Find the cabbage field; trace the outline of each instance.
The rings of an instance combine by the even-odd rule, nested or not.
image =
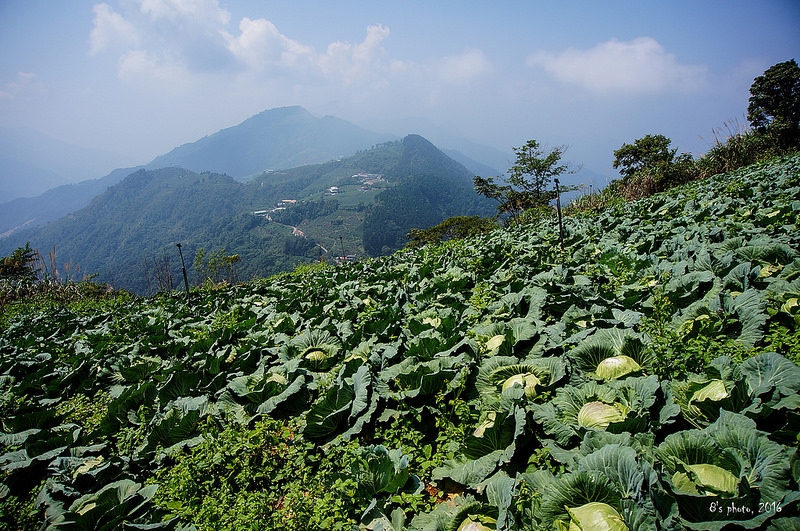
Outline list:
[[[563,249],[554,223],[521,226],[342,266],[308,265],[292,273],[236,286],[143,298],[127,297],[62,306],[42,304],[7,310],[0,321],[0,529],[176,529],[567,530],[670,530],[799,529],[800,488],[800,155],[710,178],[591,216],[565,217]]]

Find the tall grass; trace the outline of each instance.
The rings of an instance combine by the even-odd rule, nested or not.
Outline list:
[[[0,258],[4,266],[0,278],[0,313],[4,312],[10,305],[22,303],[54,303],[63,305],[88,299],[98,299],[107,297],[115,293],[112,287],[105,284],[100,284],[92,281],[94,276],[81,273],[80,266],[71,261],[67,262],[60,269],[57,265],[57,255],[55,247],[50,250],[46,258],[37,250],[27,246],[16,250],[11,256]]]

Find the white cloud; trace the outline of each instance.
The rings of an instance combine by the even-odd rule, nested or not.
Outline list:
[[[262,70],[271,66],[297,66],[303,59],[309,60],[315,55],[312,47],[304,45],[281,34],[273,23],[265,19],[252,20],[244,17],[239,24],[240,35],[236,37],[224,33],[228,48],[234,56],[248,67],[257,70]]]
[[[230,13],[219,5],[218,0],[138,0],[140,7],[140,12],[154,19],[168,19],[173,21],[184,20],[204,21],[224,25],[228,24],[230,17]]]
[[[385,52],[382,43],[389,35],[390,31],[388,27],[377,24],[367,27],[366,35],[364,41],[355,45],[343,41],[339,41],[329,44],[324,54],[318,55],[315,62],[322,73],[332,78],[338,79],[343,85],[347,86],[374,76],[375,73],[384,71],[388,67],[379,62]]]
[[[353,49],[353,59],[357,62],[362,63],[368,63],[376,59],[383,54],[382,41],[389,37],[390,31],[388,27],[377,24],[368,26],[365,40],[357,45]]]
[[[106,3],[97,4],[93,7],[94,15],[94,25],[90,35],[90,53],[94,55],[106,49],[113,43],[118,43],[122,46],[136,46],[138,42],[138,36],[133,25],[125,20],[120,14],[116,12]]]
[[[145,78],[163,81],[165,77],[184,76],[184,82],[191,83],[191,75],[199,82],[208,83],[207,72],[220,72],[229,79],[232,70],[249,75],[238,77],[243,82],[253,82],[260,77],[276,75],[295,76],[294,83],[312,78],[325,78],[339,86],[347,86],[360,81],[379,78],[374,72],[389,70],[382,62],[385,51],[381,43],[389,36],[389,28],[378,24],[367,27],[364,41],[354,44],[342,41],[333,42],[321,54],[310,46],[283,35],[272,22],[263,18],[255,19],[241,18],[236,34],[227,29],[231,14],[220,6],[218,0],[135,0],[121,5],[123,10],[118,12],[104,2],[94,5],[94,24],[90,37],[90,50],[92,54],[113,50],[119,57],[118,77],[128,81]]]
[[[705,67],[680,64],[674,55],[666,52],[662,45],[650,37],[641,37],[630,41],[624,42],[613,39],[599,44],[593,48],[584,50],[571,48],[559,53],[542,51],[531,55],[526,62],[529,66],[542,68],[564,83],[576,85],[593,92],[608,93],[616,92],[635,93],[659,93],[667,91],[675,91],[689,93],[697,91],[704,83]]]
[[[479,50],[469,50],[462,54],[455,56],[449,56],[442,59],[437,65],[436,70],[440,79],[445,82],[458,84],[467,82],[473,79],[479,78],[492,72],[492,64],[485,55]]]
[[[95,6],[95,28],[92,33],[92,51],[117,55],[117,76],[127,83],[143,88],[154,95],[160,92],[167,98],[180,97],[188,101],[214,101],[216,105],[253,109],[297,103],[329,112],[369,115],[385,107],[387,100],[416,113],[461,108],[477,93],[486,90],[495,67],[480,49],[467,49],[460,53],[416,62],[390,56],[385,45],[391,34],[390,28],[379,23],[368,26],[357,41],[337,40],[320,49],[285,35],[268,19],[242,17],[234,27],[227,26],[230,16],[215,0],[132,0],[119,4],[118,13],[104,3]]]

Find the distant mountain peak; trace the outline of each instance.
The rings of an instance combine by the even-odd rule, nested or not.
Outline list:
[[[198,172],[209,171],[231,175],[241,180],[268,169],[283,169],[325,162],[343,156],[347,156],[376,144],[396,138],[390,135],[375,133],[359,127],[347,121],[332,117],[317,118],[301,106],[287,106],[267,110],[249,118],[237,125],[219,131],[198,141],[182,145],[155,159],[146,166],[150,169],[172,166],[179,166]]]

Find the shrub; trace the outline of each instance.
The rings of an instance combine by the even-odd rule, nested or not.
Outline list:
[[[419,247],[426,244],[449,240],[466,238],[488,233],[499,228],[496,222],[489,218],[483,218],[479,216],[456,216],[447,219],[435,226],[425,229],[414,228],[408,233],[407,237],[409,241],[406,246],[411,248],[415,247]]]

